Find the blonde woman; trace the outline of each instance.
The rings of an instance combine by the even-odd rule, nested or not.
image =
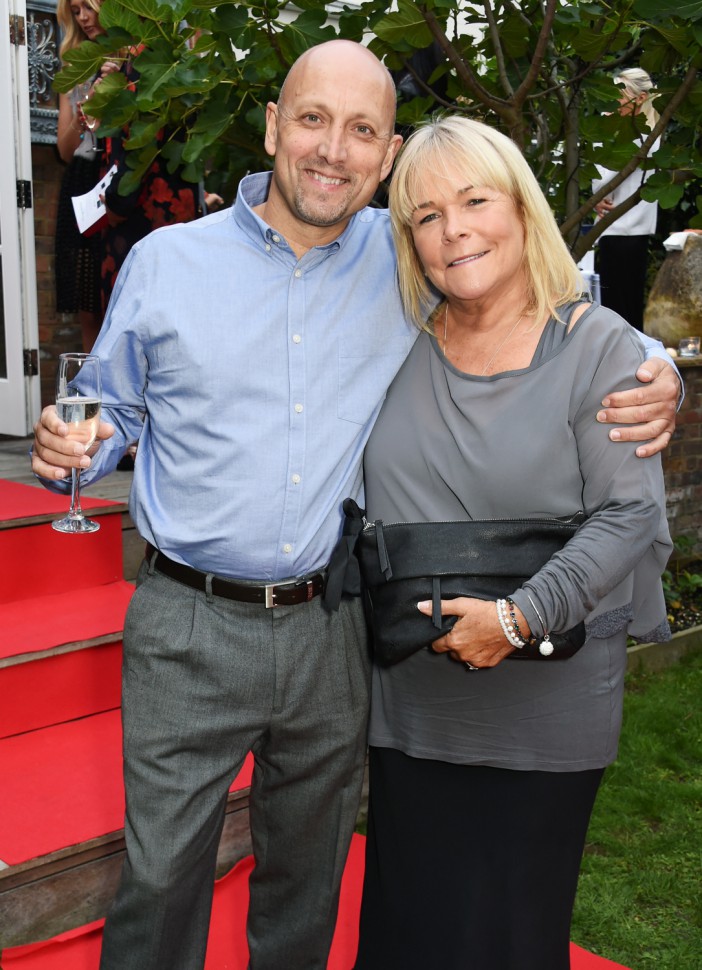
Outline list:
[[[600,278],[602,303],[618,313],[638,330],[643,330],[644,297],[650,237],[656,232],[657,203],[641,200],[604,230],[598,241],[598,267]],[[624,118],[644,115],[648,129],[654,129],[659,117],[653,105],[655,94],[653,82],[647,72],[637,67],[620,71],[614,82],[620,87],[618,114]],[[638,168],[596,206],[597,215],[601,217],[634,194],[652,173]],[[616,173],[598,166],[599,176],[592,184],[593,192],[599,191]],[[632,125],[633,150],[638,150],[643,142],[643,138]],[[661,142],[657,138],[648,154],[654,154]]]
[[[639,335],[616,315],[583,297],[581,280],[535,179],[515,144],[495,130],[466,118],[448,117],[416,131],[398,158],[390,190],[390,212],[397,251],[400,289],[406,309],[424,329],[391,386],[365,451],[366,517],[390,523],[571,515],[582,508],[589,516],[574,538],[507,600],[443,599],[441,613],[457,618],[451,632],[394,666],[374,666],[370,726],[370,801],[366,872],[357,970],[568,970],[570,921],[587,824],[604,768],[615,758],[621,721],[627,635],[656,640],[669,638],[660,577],[670,551],[661,463],[637,459],[634,447],[613,445],[595,416],[608,387],[626,388],[645,355]],[[513,659],[528,639],[571,629],[584,620],[588,637],[578,653],[566,660]],[[417,609],[431,616],[432,601],[417,603]]]
[[[62,160],[67,163],[62,182],[59,199],[55,245],[56,308],[59,313],[78,314],[81,329],[83,349],[88,353],[96,339],[102,317],[100,306],[100,237],[87,238],[79,234],[70,199],[93,188],[100,176],[101,153],[97,137],[98,121],[85,113],[83,105],[102,76],[118,69],[118,64],[107,60],[103,65],[99,77],[59,95],[59,111],[57,137],[57,149]],[[61,57],[84,41],[94,39],[105,31],[99,23],[100,3],[96,0],[58,0],[57,17],[62,32]]]

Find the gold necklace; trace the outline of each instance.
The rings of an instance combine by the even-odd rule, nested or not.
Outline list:
[[[485,376],[490,366],[522,321],[524,315],[523,313],[516,322],[502,342],[499,345],[481,372],[481,376]]]
[[[522,314],[496,349],[481,372],[480,376],[485,376],[488,369],[519,325],[523,319],[524,314]],[[443,345],[443,350],[444,356],[447,356],[446,350],[447,344],[448,302],[446,304],[445,317],[444,322]]]

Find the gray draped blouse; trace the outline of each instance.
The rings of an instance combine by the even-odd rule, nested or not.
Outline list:
[[[660,577],[672,549],[665,516],[665,494],[660,458],[637,459],[634,444],[609,441],[608,428],[594,418],[606,393],[631,387],[645,354],[635,331],[612,312],[594,303],[567,332],[571,306],[547,323],[529,368],[482,377],[459,372],[443,355],[435,338],[422,333],[389,391],[366,450],[365,467],[367,517],[392,522],[570,514],[583,508],[589,517],[573,539],[513,596],[535,633],[543,633],[540,616],[549,630],[565,630],[585,619],[589,639],[577,655],[566,661],[505,660],[495,668],[473,673],[451,659],[425,649],[392,668],[374,668],[370,733],[372,745],[396,748],[412,756],[517,769],[564,771],[602,767],[615,759],[621,723],[627,633],[643,640],[669,638]]]

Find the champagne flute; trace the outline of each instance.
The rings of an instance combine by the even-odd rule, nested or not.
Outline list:
[[[56,382],[56,407],[58,416],[69,428],[68,439],[81,442],[88,449],[96,438],[100,417],[102,391],[99,358],[91,354],[60,354]],[[100,528],[99,524],[85,517],[80,506],[80,469],[72,468],[71,505],[66,517],[52,522],[53,528],[60,532],[77,534],[95,532]]]

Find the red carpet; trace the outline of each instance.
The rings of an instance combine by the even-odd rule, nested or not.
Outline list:
[[[0,800],[0,859],[11,866],[118,830],[123,827],[124,801],[122,775],[120,711],[112,710],[95,716],[0,740],[0,762],[2,766],[2,796]],[[250,786],[252,759],[249,755],[231,790],[240,790]],[[63,970],[72,970],[71,964],[63,964]]]
[[[124,800],[122,780],[120,713],[117,709],[90,718],[90,730],[83,730],[83,721],[74,721],[39,732],[32,732],[5,739],[0,747],[3,767],[3,796],[0,800],[0,858],[9,865],[14,865],[122,828],[124,815]]]
[[[248,899],[248,880],[253,860],[246,858],[216,884],[212,921],[205,970],[246,970],[248,956],[245,933],[245,918]],[[7,950],[2,953],[2,970],[98,970],[102,925],[101,921],[43,943]],[[327,970],[351,970],[357,944],[357,927],[363,867],[364,837],[354,836],[342,886],[339,917]],[[618,964],[591,954],[572,944],[571,949],[572,970],[627,970]]]
[[[0,659],[38,652],[66,644],[86,642],[110,633],[121,633],[127,607],[134,591],[134,585],[121,580],[94,585],[69,597],[59,592],[40,596],[35,594],[31,600],[31,624],[28,620],[28,600],[24,599],[2,604],[3,627],[0,642]],[[119,530],[119,519],[114,523]]]
[[[0,633],[0,660],[53,649],[62,645],[86,642],[110,633],[121,633],[125,611],[134,588],[122,579],[122,529],[119,503],[85,497],[86,509],[110,510],[100,515],[100,531],[88,536],[68,537],[51,529],[51,521],[67,509],[68,499],[44,490],[0,479],[0,605],[2,609],[2,629]]]
[[[0,714],[0,739],[60,724],[118,708],[120,704],[120,683],[122,650],[119,634],[114,639],[89,649],[76,650],[6,667],[2,670]]]
[[[54,515],[65,514],[70,503],[68,497],[51,492],[41,487],[33,487],[0,478],[0,519],[5,520],[18,520],[41,515]],[[112,506],[118,504],[110,500],[94,498],[86,494],[81,496],[81,504],[84,509],[94,509]]]

